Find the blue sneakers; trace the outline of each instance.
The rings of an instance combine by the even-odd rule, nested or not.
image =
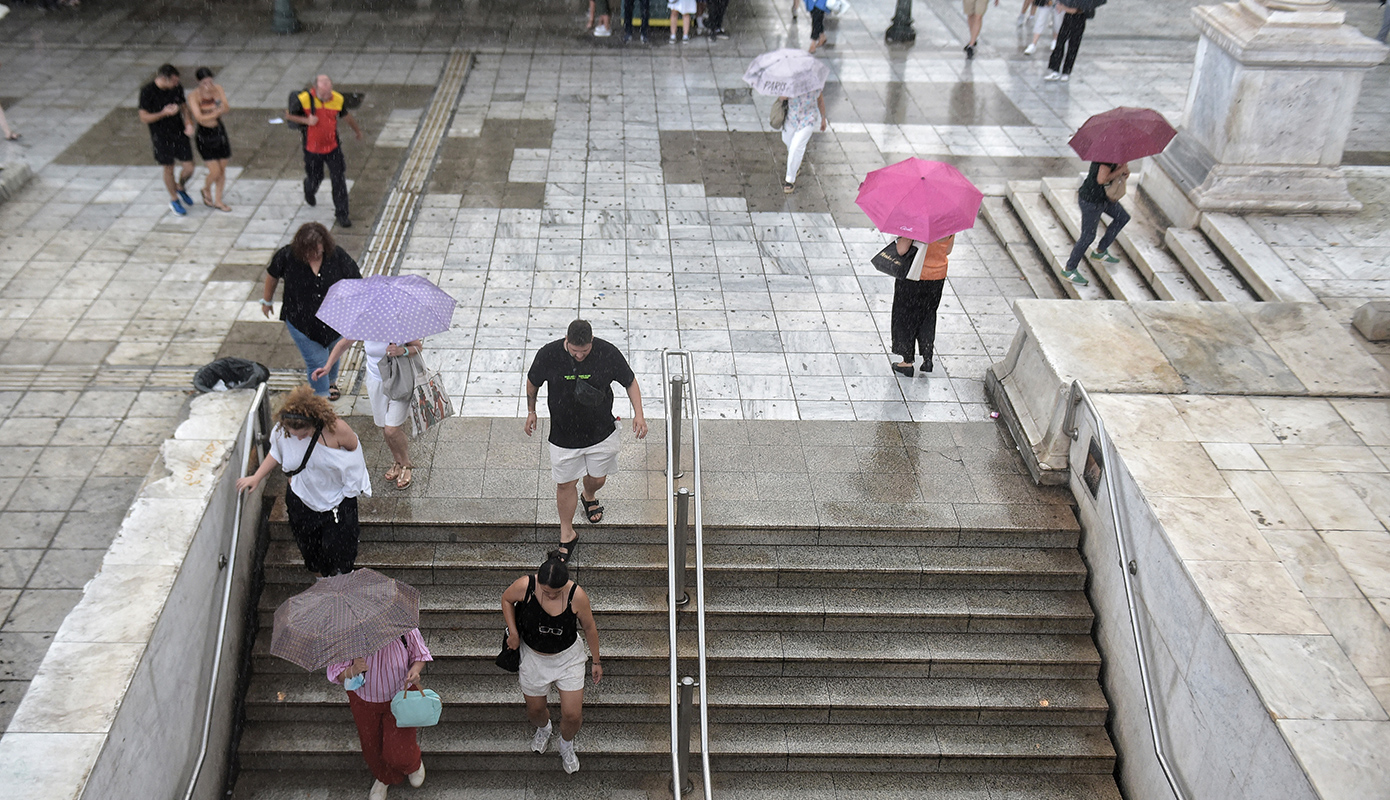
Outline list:
[[[177,191],[179,198],[185,206],[192,207],[194,204],[190,195],[181,186]]]
[[[179,216],[186,216],[187,212],[184,207],[178,200],[171,200],[169,204],[172,211]]]

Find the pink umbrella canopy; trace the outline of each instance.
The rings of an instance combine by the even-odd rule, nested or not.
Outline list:
[[[1176,130],[1156,111],[1144,108],[1120,107],[1091,117],[1078,129],[1068,143],[1082,159],[1094,162],[1123,163],[1154,155],[1163,151],[1176,134]]]
[[[372,654],[392,640],[419,626],[420,592],[415,588],[369,569],[359,569],[351,573],[321,579],[304,591],[285,600],[275,611],[270,653],[310,670]]]
[[[861,184],[856,202],[880,231],[926,242],[931,242],[973,227],[984,195],[953,166],[942,162],[928,161],[913,157],[869,173]]]

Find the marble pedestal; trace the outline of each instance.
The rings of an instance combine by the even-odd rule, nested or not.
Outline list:
[[[1362,206],[1348,191],[1339,166],[1364,74],[1385,59],[1387,48],[1344,23],[1345,14],[1329,4],[1272,0],[1243,0],[1193,9],[1201,35],[1181,129],[1166,151],[1154,159],[1160,169],[1145,179],[1145,187],[1176,225],[1192,226],[1202,211],[1247,212],[1353,212]]]

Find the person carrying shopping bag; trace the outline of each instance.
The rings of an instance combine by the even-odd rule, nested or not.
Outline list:
[[[922,372],[932,372],[937,313],[944,288],[949,255],[954,248],[954,233],[931,243],[916,242],[905,236],[899,236],[895,242],[898,255],[905,257],[915,247],[914,261],[906,277],[895,280],[891,317],[892,351],[903,359],[892,366],[894,372],[911,378],[914,374],[914,351],[920,349],[923,359]]]
[[[393,457],[393,466],[382,475],[383,479],[394,484],[398,490],[408,489],[413,481],[413,466],[409,454],[409,438],[405,429],[410,417],[410,401],[391,398],[384,392],[379,363],[385,358],[419,356],[423,351],[423,340],[417,339],[400,345],[378,341],[362,341],[366,375],[365,382],[375,424],[382,429],[384,439]],[[338,341],[329,355],[326,364],[312,373],[315,380],[327,374],[351,345],[359,340],[343,338]]]
[[[326,670],[327,680],[344,685],[357,729],[363,757],[375,779],[369,793],[369,800],[386,800],[389,786],[408,781],[412,787],[420,788],[426,775],[415,727],[398,727],[391,709],[391,701],[397,692],[417,689],[425,663],[434,660],[419,630],[415,628],[398,639],[392,640],[371,655],[329,665]]]

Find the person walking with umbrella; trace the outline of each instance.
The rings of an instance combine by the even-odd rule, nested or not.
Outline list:
[[[374,778],[368,800],[386,800],[388,787],[408,780],[412,787],[423,785],[425,770],[414,727],[399,727],[390,705],[397,692],[419,689],[423,666],[433,658],[419,629],[419,590],[365,568],[347,575],[323,579],[283,603],[275,612],[270,653],[309,670],[326,668],[326,679],[345,688],[365,760]]]
[[[371,496],[371,485],[359,440],[347,422],[338,417],[328,401],[313,394],[308,385],[294,389],[276,414],[276,424],[271,433],[269,454],[253,475],[237,480],[237,491],[253,491],[276,466],[282,467],[289,479],[285,498],[290,527],[307,569],[323,577],[353,572],[358,548],[358,496]]]
[[[818,129],[827,130],[823,89],[830,71],[828,65],[803,51],[787,48],[766,53],[757,57],[746,70],[743,80],[762,95],[777,97],[779,103],[786,103],[786,115],[781,127],[782,140],[789,150],[783,189],[788,195],[794,191],[796,178],[811,136]]]
[[[563,769],[569,774],[579,771],[579,761],[575,753],[574,738],[581,726],[586,661],[585,643],[592,658],[591,676],[595,684],[601,683],[602,673],[598,633],[587,593],[570,578],[566,561],[559,551],[551,551],[536,573],[517,579],[503,592],[501,606],[508,633],[507,648],[520,651],[519,681],[525,700],[528,719],[536,729],[532,741],[533,752],[545,753],[553,732],[547,700],[552,685],[559,691],[561,710],[560,737],[558,747]],[[584,642],[579,641],[577,629],[583,626]]]
[[[382,476],[402,491],[413,483],[413,465],[409,456],[408,439],[404,427],[410,416],[410,400],[389,397],[384,387],[382,369],[387,358],[405,358],[396,368],[413,369],[408,360],[423,353],[423,337],[449,330],[456,300],[421,275],[375,276],[361,280],[343,280],[330,288],[316,313],[317,319],[344,334],[328,355],[324,364],[311,374],[314,379],[321,379],[333,370],[348,347],[362,341],[366,368],[365,381],[375,424],[383,429],[383,436],[393,457],[393,466]]]
[[[1109,249],[1131,217],[1119,202],[1126,192],[1125,182],[1130,174],[1128,162],[1160,153],[1177,133],[1158,112],[1149,109],[1121,107],[1090,117],[1068,142],[1081,158],[1091,161],[1088,173],[1078,190],[1078,202],[1082,217],[1079,235],[1062,272],[1063,277],[1080,286],[1090,282],[1077,270],[1081,260],[1095,238],[1097,226],[1103,215],[1111,217],[1111,222],[1090,258],[1110,265],[1120,260],[1109,253]]]
[[[1107,0],[1068,0],[1064,3],[1057,0],[1055,9],[1064,16],[1055,38],[1055,45],[1049,60],[1049,73],[1043,77],[1047,81],[1069,81],[1086,25],[1087,20],[1095,16],[1095,9]]]
[[[874,258],[874,266],[895,278],[890,330],[892,351],[902,359],[890,365],[893,371],[906,377],[914,376],[914,355],[919,349],[923,358],[922,371],[932,372],[937,311],[945,286],[948,258],[954,247],[954,235],[973,226],[984,195],[950,164],[911,158],[868,174],[862,184],[856,202],[882,232],[895,234],[897,239]]]
[[[282,278],[285,282],[280,316],[304,360],[315,394],[333,400],[339,399],[340,391],[336,383],[337,369],[333,368],[324,376],[313,378],[314,372],[326,363],[328,354],[341,334],[317,318],[316,314],[329,289],[339,280],[362,277],[358,265],[344,249],[338,246],[325,226],[315,221],[300,226],[290,244],[276,251],[267,268],[261,304],[264,316],[270,317],[274,309],[273,299],[276,286]]]

